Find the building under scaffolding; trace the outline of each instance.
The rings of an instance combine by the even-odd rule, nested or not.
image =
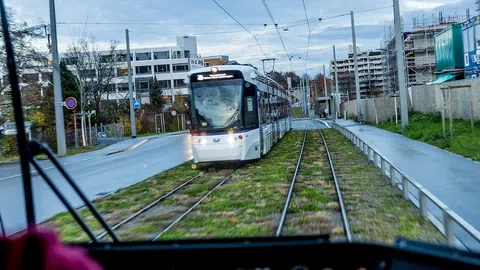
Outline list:
[[[425,84],[435,80],[434,36],[452,24],[464,21],[470,15],[462,16],[453,16],[443,17],[441,11],[437,17],[432,16],[428,21],[425,17],[413,19],[413,27],[408,27],[408,24],[402,24],[402,28],[405,54],[404,58],[406,70],[407,87]],[[395,48],[395,34],[392,26],[385,29],[384,39],[381,43],[382,53],[383,75],[384,87],[383,89],[384,95],[391,95],[397,93],[397,72]]]

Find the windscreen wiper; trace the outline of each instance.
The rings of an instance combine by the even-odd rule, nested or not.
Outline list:
[[[101,225],[108,233],[115,243],[120,241],[120,240],[87,197],[61,165],[48,146],[39,142],[34,140],[30,141],[27,140],[24,122],[23,110],[13,46],[8,25],[7,16],[3,0],[0,0],[0,9],[3,33],[6,51],[9,79],[11,87],[12,103],[14,111],[14,116],[17,132],[17,141],[22,173],[27,223],[27,230],[30,232],[36,230],[36,224],[31,176],[30,169],[30,163],[34,166],[40,175],[67,208],[74,218],[91,239],[94,243],[99,241],[85,222],[78,214],[62,193],[40,166],[35,158],[40,153],[46,154],[48,158],[60,172]],[[53,68],[59,68],[54,66]]]

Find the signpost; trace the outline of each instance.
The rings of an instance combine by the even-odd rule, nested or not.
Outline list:
[[[140,101],[138,100],[134,100],[134,109],[139,109],[141,105],[140,106]]]
[[[77,105],[77,101],[76,99],[72,97],[68,97],[65,101],[65,107],[68,109],[75,109]]]

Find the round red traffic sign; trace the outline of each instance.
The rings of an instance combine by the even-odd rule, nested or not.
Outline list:
[[[72,109],[76,108],[77,104],[77,103],[76,99],[72,97],[69,97],[65,100],[65,104],[66,108],[71,109]]]

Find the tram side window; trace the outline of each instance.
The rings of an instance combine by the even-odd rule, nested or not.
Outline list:
[[[249,83],[246,83],[245,86],[244,90],[243,105],[243,110],[244,128],[248,129],[251,128],[257,128],[258,126],[258,119],[257,104],[256,100],[255,91],[256,91],[255,86]]]

